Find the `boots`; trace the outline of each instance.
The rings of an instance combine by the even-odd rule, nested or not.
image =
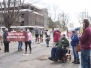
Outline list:
[[[76,61],[75,57],[74,60],[72,63],[75,63]]]
[[[31,49],[29,54],[31,54],[32,56]]]
[[[78,60],[74,63],[76,64],[80,64],[80,61]]]

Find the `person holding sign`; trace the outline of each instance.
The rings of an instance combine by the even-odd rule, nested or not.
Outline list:
[[[29,44],[30,55],[31,53],[31,43],[32,35],[29,29],[27,29],[27,35],[28,39],[29,40],[25,41],[25,54],[27,54],[27,47]]]
[[[3,34],[3,40],[4,46],[4,50],[5,54],[7,52],[9,52],[9,41],[7,41],[6,37],[7,39],[7,35],[8,29],[6,27],[5,30]]]
[[[22,41],[18,41],[18,51],[22,51],[22,47],[23,43]],[[19,31],[19,32],[23,32],[21,28]]]

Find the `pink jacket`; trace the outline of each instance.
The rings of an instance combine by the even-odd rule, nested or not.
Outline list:
[[[32,36],[31,32],[28,32],[28,40],[29,42],[32,38]]]

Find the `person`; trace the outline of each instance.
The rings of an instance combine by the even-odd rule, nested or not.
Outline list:
[[[62,52],[62,47],[68,47],[69,46],[69,42],[66,38],[64,33],[61,40],[60,38],[60,40],[56,45],[56,47],[53,47],[51,51],[51,57],[48,58],[49,60],[58,61],[59,57],[60,59],[61,50]]]
[[[32,34],[29,29],[27,29],[27,33],[28,39],[29,40],[25,41],[25,54],[27,54],[27,46],[29,45],[30,54],[29,52],[30,55],[31,53],[31,46]]]
[[[58,27],[57,27],[55,31],[53,33],[53,40],[54,44],[52,45],[56,46],[55,45],[60,39],[61,32],[60,31]]]
[[[46,43],[47,47],[49,47],[50,35],[50,31],[48,30],[46,30]]]
[[[7,35],[8,29],[6,27],[5,30],[3,34],[3,40],[4,46],[4,50],[5,54],[7,52],[9,52],[9,43],[11,42],[7,41],[6,37],[7,39]]]
[[[78,38],[76,30],[75,30],[73,31],[72,31],[71,44],[73,52],[74,59],[75,60],[71,63],[80,64],[78,52],[76,50],[76,45],[79,44],[79,38]]]
[[[37,27],[36,26],[35,33],[35,42],[39,42],[39,38],[38,40],[39,36],[39,31]]]
[[[2,46],[3,44],[3,31],[1,27],[0,29],[0,40]]]
[[[43,29],[41,29],[40,32],[40,42],[43,42]]]
[[[83,23],[82,21],[83,25],[83,32],[81,36],[80,35],[80,39],[81,53],[81,68],[91,68],[90,62],[90,58],[91,44],[91,29],[90,24],[88,20],[89,19],[83,19]]]
[[[22,48],[23,42],[22,41],[18,41],[18,51],[22,51],[23,49]],[[21,28],[19,31],[19,32],[23,32]]]

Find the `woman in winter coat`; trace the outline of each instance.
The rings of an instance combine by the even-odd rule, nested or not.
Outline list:
[[[29,40],[25,41],[25,54],[27,54],[27,47],[29,44],[29,49],[30,53],[28,54],[31,54],[31,46],[32,34],[28,28],[27,30],[27,35],[28,39]]]
[[[76,31],[71,32],[73,33],[71,39],[71,44],[73,52],[74,57],[74,61],[71,63],[80,64],[78,52],[76,50],[76,45],[79,44],[79,39],[77,35]]]

